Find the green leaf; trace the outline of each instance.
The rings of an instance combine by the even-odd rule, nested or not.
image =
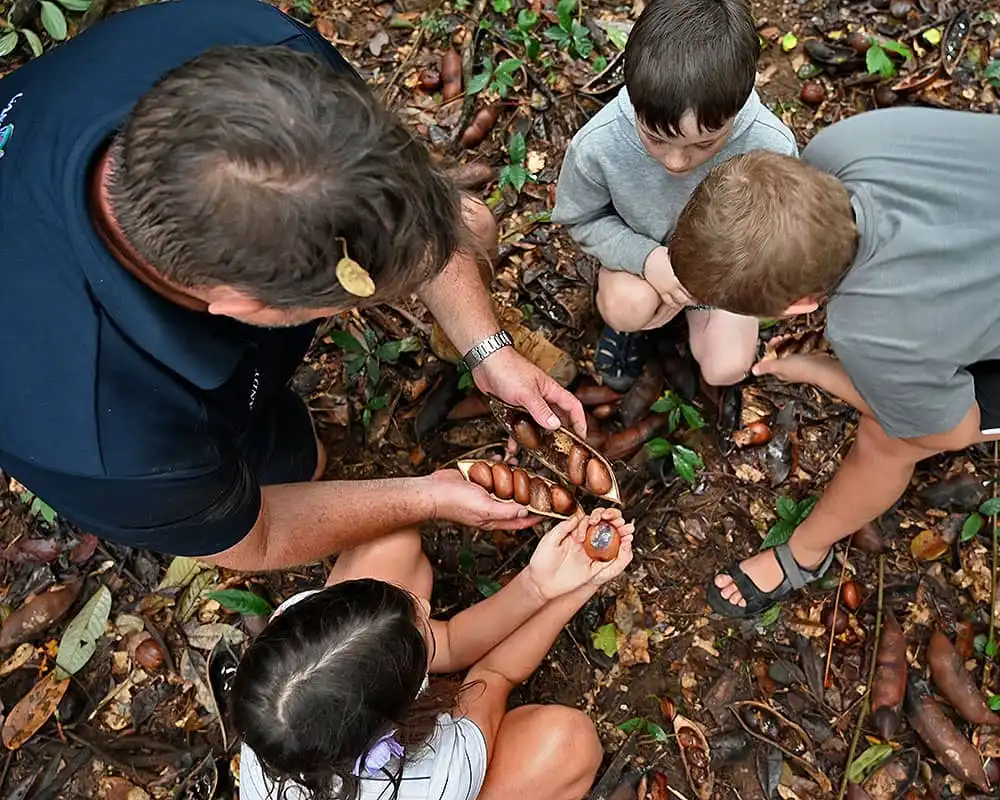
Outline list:
[[[990,640],[986,643],[984,651],[987,657],[991,658],[995,658],[997,654],[998,648],[997,642],[994,640]]]
[[[372,421],[372,411],[368,408],[364,408],[362,414],[362,423],[365,428],[370,428]]]
[[[671,435],[675,432],[679,424],[681,413],[680,408],[675,408],[670,411],[668,418],[668,431]]]
[[[697,430],[706,426],[706,422],[697,409],[687,403],[681,405],[681,410],[685,418],[686,423],[691,430]]]
[[[644,717],[633,717],[618,725],[618,729],[626,733],[631,733],[634,731],[646,729],[647,721]]]
[[[379,395],[369,400],[366,405],[366,408],[372,410],[380,410],[386,408],[388,404],[388,397],[385,395]]]
[[[266,599],[251,591],[236,589],[225,589],[207,592],[206,598],[218,602],[225,610],[247,616],[253,616],[268,617],[273,613],[274,609]]]
[[[779,496],[776,503],[776,510],[778,517],[782,520],[793,522],[797,520],[798,503],[792,498],[787,496]]]
[[[17,30],[12,30],[0,37],[0,57],[4,57],[10,54],[17,46],[19,39],[19,34]]]
[[[379,384],[381,379],[381,368],[377,359],[370,357],[366,359],[365,368],[368,378],[368,385],[373,388]]]
[[[56,662],[57,667],[66,675],[74,675],[87,663],[96,650],[97,641],[103,636],[105,625],[108,619],[112,603],[112,595],[106,586],[101,585],[66,628],[60,641]]]
[[[913,59],[912,51],[905,45],[898,41],[888,39],[880,42],[881,46],[887,51],[895,54],[907,60]]]
[[[781,608],[780,604],[775,604],[766,610],[761,616],[758,623],[762,627],[768,627],[776,623],[780,616],[781,612]]]
[[[985,516],[993,516],[1000,515],[1000,498],[991,498],[984,502],[980,507],[979,512]]]
[[[507,179],[510,185],[518,192],[522,190],[528,178],[528,173],[526,168],[519,164],[511,164],[506,167]]]
[[[59,0],[60,4],[69,11],[76,12],[84,12],[88,10],[92,4],[92,0]]]
[[[607,28],[606,33],[608,39],[617,50],[624,50],[628,39],[628,33],[623,29],[614,25],[612,25]]]
[[[1000,59],[992,59],[984,70],[984,76],[991,85],[996,88],[1000,88]]]
[[[647,720],[645,725],[646,731],[655,741],[662,742],[667,742],[670,738],[662,726],[655,722]]]
[[[989,696],[988,703],[989,708],[993,711],[1000,711],[1000,695],[993,694]]]
[[[761,550],[768,549],[786,543],[796,528],[792,523],[785,520],[782,520],[772,526],[764,540],[761,544]]]
[[[569,33],[572,31],[573,19],[573,15],[577,8],[577,4],[578,0],[558,0],[557,7],[557,17],[559,25],[565,32]]]
[[[502,588],[500,583],[494,580],[477,577],[475,580],[476,588],[485,599],[497,593]]]
[[[877,42],[872,42],[866,54],[866,65],[868,73],[873,75],[877,74],[883,77],[892,77],[895,73],[895,65],[882,46]]]
[[[810,514],[818,501],[818,497],[807,497],[798,503],[795,520],[796,526],[801,524]]]
[[[986,646],[988,641],[986,634],[978,634],[974,636],[973,642],[974,652],[978,655],[984,655]]]
[[[183,592],[178,600],[176,618],[180,622],[184,622],[192,616],[205,591],[216,582],[217,574],[213,567],[195,575]]]
[[[183,588],[200,572],[208,568],[207,564],[196,559],[184,556],[178,556],[173,559],[158,587],[159,590],[170,588]]]
[[[333,330],[328,334],[331,341],[336,345],[348,352],[361,354],[366,352],[364,344],[356,338],[345,331],[339,330]]]
[[[789,31],[780,40],[781,47],[784,52],[789,52],[797,46],[798,42],[797,38],[793,32]]]
[[[694,451],[689,448],[679,445],[673,445],[671,453],[674,467],[680,477],[689,483],[693,483],[695,479],[697,469],[703,467],[703,462],[700,456]]]
[[[645,443],[644,445],[647,457],[652,460],[664,458],[672,451],[673,445],[667,440],[661,437],[656,437]]]
[[[617,633],[614,623],[608,623],[598,628],[592,635],[592,641],[595,648],[602,651],[609,657],[613,657],[617,652]]]
[[[557,25],[550,25],[545,31],[544,35],[548,39],[557,43],[558,46],[563,48],[567,46],[570,40],[570,34],[565,31]]]
[[[526,158],[527,152],[525,138],[522,133],[515,133],[510,139],[508,146],[508,151],[510,159],[513,164],[522,164]]]
[[[512,0],[492,0],[492,6],[495,12],[499,14],[507,14],[512,8]]]
[[[668,390],[657,400],[651,405],[650,410],[654,413],[666,413],[679,405],[677,397],[673,391]]]
[[[475,561],[472,553],[468,548],[463,548],[459,553],[458,559],[459,571],[466,574],[473,574],[475,571]]]
[[[528,9],[522,9],[518,12],[516,24],[518,30],[526,33],[534,28],[537,24],[539,20],[539,15],[536,11]]]
[[[40,518],[46,523],[51,524],[55,521],[57,514],[54,509],[36,495],[32,501],[29,511],[32,515]]]
[[[606,57],[601,55],[595,58],[592,64],[592,68],[595,73],[599,73],[606,69],[608,64],[608,61]]]
[[[966,542],[975,537],[983,527],[984,521],[983,517],[978,513],[972,513],[966,519],[963,525],[960,538],[960,542]]]
[[[401,355],[405,353],[417,352],[421,349],[421,344],[419,338],[415,336],[408,336],[403,339],[387,342],[381,345],[377,350],[375,354],[378,359],[392,363],[396,363]]]
[[[893,747],[888,744],[876,744],[869,747],[852,761],[847,770],[847,779],[857,783],[861,784],[870,773],[893,753]]]
[[[29,29],[24,29],[23,31],[35,58],[43,55],[43,46],[40,38],[35,32]]]
[[[53,40],[60,41],[66,40],[67,32],[67,25],[65,17],[61,9],[55,3],[50,0],[41,0],[41,21],[44,28],[48,34]]]
[[[496,77],[502,75],[511,76],[523,66],[523,60],[518,58],[508,58],[500,62],[494,71],[494,76]]]
[[[470,94],[476,94],[485,89],[490,82],[492,76],[490,72],[484,72],[474,75],[469,82],[466,91]]]
[[[470,371],[467,371],[459,376],[458,386],[459,390],[466,390],[474,385],[474,379]]]
[[[585,59],[593,52],[594,46],[589,30],[583,25],[573,22],[572,45],[572,50],[578,58]]]

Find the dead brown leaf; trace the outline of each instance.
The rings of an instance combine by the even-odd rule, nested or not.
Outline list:
[[[67,689],[70,681],[68,677],[58,681],[56,672],[52,671],[39,681],[11,710],[4,723],[1,736],[4,746],[11,750],[15,750],[22,746],[48,719],[55,711]]]
[[[46,630],[68,611],[79,594],[82,587],[82,580],[78,579],[62,584],[57,584],[45,592],[31,597],[5,620],[0,631],[0,649],[5,649],[25,641]]]

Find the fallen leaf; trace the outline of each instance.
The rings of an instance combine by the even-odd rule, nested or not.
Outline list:
[[[182,623],[191,617],[197,607],[198,602],[206,590],[216,582],[217,576],[215,568],[198,573],[184,591],[178,603],[177,618]]]
[[[122,777],[111,777],[105,776],[101,778],[99,789],[99,800],[149,800],[150,796],[145,790],[134,785]]]
[[[24,604],[7,618],[0,629],[0,649],[5,649],[29,639],[46,630],[67,612],[78,596],[82,587],[82,580],[78,579],[62,584],[57,584],[45,592],[29,597]]]
[[[58,667],[68,675],[73,675],[83,667],[95,652],[97,642],[103,635],[105,625],[108,619],[112,603],[112,595],[106,586],[101,585],[66,628],[60,641],[56,662]]]
[[[60,555],[61,547],[54,539],[28,539],[22,538],[12,543],[5,548],[0,557],[17,564],[33,564],[37,565],[49,563],[54,560]]]
[[[368,48],[374,57],[379,57],[385,45],[389,43],[389,35],[383,30],[379,30],[368,43]]]
[[[198,649],[211,651],[220,640],[224,639],[231,645],[239,645],[245,639],[245,634],[240,630],[232,625],[224,623],[209,623],[197,627],[187,636],[189,645]]]
[[[619,662],[622,667],[629,667],[639,663],[651,663],[648,647],[649,643],[648,630],[635,630],[627,636],[619,630],[617,634],[617,647]]]
[[[145,627],[145,623],[143,619],[136,615],[124,613],[120,613],[115,617],[114,625],[117,631],[124,636],[142,631]]]
[[[34,646],[29,643],[22,643],[15,651],[0,667],[0,677],[3,677],[19,669],[31,659],[35,652]]]
[[[910,548],[912,556],[918,560],[929,561],[939,559],[949,551],[950,545],[936,531],[929,529],[920,531],[911,541]]]
[[[797,37],[791,32],[787,32],[781,39],[781,47],[784,52],[790,52],[797,46],[798,42]]]
[[[83,534],[70,555],[70,561],[74,564],[81,564],[89,560],[94,555],[100,540],[92,534]]]
[[[546,154],[538,151],[529,151],[526,160],[526,166],[528,171],[533,174],[536,174],[540,172],[545,168],[546,160]]]
[[[193,579],[195,575],[208,567],[208,565],[193,558],[182,556],[177,556],[171,562],[163,579],[157,589],[178,588],[183,588]]]
[[[22,746],[48,719],[55,711],[69,685],[69,678],[57,679],[56,671],[51,671],[43,678],[12,708],[5,721],[0,736],[5,747],[11,750],[15,750]]]
[[[613,657],[617,652],[617,632],[614,623],[609,623],[599,627],[592,635],[593,646],[609,657]]]

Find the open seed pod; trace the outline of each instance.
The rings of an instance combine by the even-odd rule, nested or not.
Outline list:
[[[899,751],[877,768],[863,783],[864,790],[871,798],[903,798],[917,779],[920,757],[919,751],[914,748]]]
[[[596,496],[617,504],[622,500],[616,478],[609,462],[596,450],[564,427],[552,431],[539,427],[526,411],[509,405],[491,396],[488,403],[495,416],[519,444],[566,482]]]
[[[826,793],[832,791],[832,785],[828,777],[817,768],[811,742],[805,731],[798,725],[785,717],[769,705],[756,701],[738,701],[729,705],[741,726],[752,736],[773,746],[781,751],[795,763],[799,764]]]
[[[714,783],[714,775],[711,769],[711,753],[708,742],[700,726],[695,722],[677,713],[673,720],[673,727],[690,787],[700,800],[711,800]]]
[[[479,460],[459,460],[456,466],[467,480],[487,490],[495,499],[506,502],[517,502],[525,506],[533,513],[556,519],[567,519],[579,511],[578,503],[569,491],[548,479],[520,468],[513,468],[504,463]]]

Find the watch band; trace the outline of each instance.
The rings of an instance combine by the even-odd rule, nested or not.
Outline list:
[[[514,343],[510,334],[506,330],[502,330],[497,333],[490,335],[475,345],[464,355],[463,360],[467,366],[471,370],[480,364],[489,356],[504,347],[509,346],[513,347]]]

